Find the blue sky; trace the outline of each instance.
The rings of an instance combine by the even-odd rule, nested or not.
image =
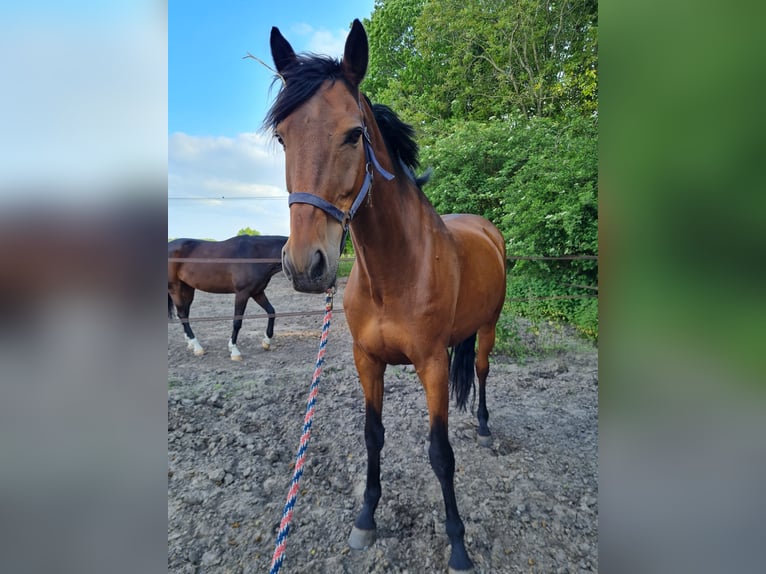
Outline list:
[[[168,236],[223,239],[233,236],[241,227],[251,227],[265,234],[287,235],[289,231],[289,214],[284,186],[284,165],[282,152],[269,135],[260,131],[262,121],[277,89],[271,86],[273,74],[254,59],[242,59],[248,52],[272,65],[269,44],[270,27],[277,26],[296,51],[308,51],[340,57],[349,27],[354,18],[370,18],[375,0],[349,0],[333,2],[299,1],[264,2],[233,0],[212,2],[171,0],[168,8]]]

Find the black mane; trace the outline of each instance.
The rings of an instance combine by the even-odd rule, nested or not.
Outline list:
[[[302,104],[312,97],[326,80],[334,81],[341,79],[352,89],[350,85],[346,82],[342,73],[340,60],[329,57],[312,54],[300,54],[293,63],[280,72],[284,82],[274,103],[268,112],[264,121],[264,128],[273,130],[282,121],[292,113]],[[274,80],[279,81],[279,75]]]
[[[390,154],[394,158],[398,157],[401,161],[413,174],[419,166],[419,148],[414,136],[415,132],[411,125],[404,123],[393,110],[384,104],[371,104],[373,114]]]
[[[354,89],[345,79],[342,72],[340,60],[313,54],[302,54],[297,56],[296,61],[280,72],[284,82],[273,105],[269,110],[263,124],[265,129],[274,130],[278,124],[314,95],[323,83],[328,80],[333,82],[339,79],[343,81],[355,97]],[[371,106],[375,120],[381,132],[390,156],[394,158],[395,170],[399,171],[402,166],[419,187],[429,180],[430,171],[419,178],[415,176],[415,171],[419,166],[418,154],[419,150],[415,137],[415,131],[411,126],[402,121],[392,109],[382,104],[372,104],[365,95],[366,102]],[[281,81],[278,75],[274,81]]]

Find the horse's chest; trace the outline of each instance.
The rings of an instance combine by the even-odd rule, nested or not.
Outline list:
[[[373,356],[388,364],[403,364],[410,363],[419,339],[417,325],[413,323],[412,316],[394,316],[390,313],[377,312],[373,309],[368,308],[367,312],[361,312],[348,317],[350,330],[355,343],[361,347],[368,355]]]

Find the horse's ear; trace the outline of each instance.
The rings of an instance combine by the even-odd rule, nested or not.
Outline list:
[[[368,58],[369,52],[367,36],[363,26],[359,20],[355,19],[346,41],[342,63],[342,68],[345,75],[350,82],[356,87],[361,83],[365,75],[368,63]]]
[[[272,27],[270,38],[271,53],[277,70],[280,74],[289,65],[296,60],[296,56],[292,47],[286,39],[282,35],[277,27]]]

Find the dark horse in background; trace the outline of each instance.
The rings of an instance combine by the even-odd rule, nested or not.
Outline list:
[[[366,410],[365,437],[368,458],[366,487],[362,506],[348,541],[352,548],[367,548],[376,539],[374,514],[381,495],[380,454],[385,440],[382,413],[386,364],[413,364],[426,394],[430,428],[429,460],[442,489],[446,513],[446,531],[451,545],[450,572],[470,572],[474,568],[464,545],[464,526],[458,512],[454,487],[455,458],[447,436],[450,382],[458,407],[464,408],[474,386],[474,366],[479,379],[478,429],[479,443],[490,444],[485,388],[489,367],[488,356],[494,345],[496,325],[504,303],[506,283],[504,238],[492,223],[476,215],[448,215],[440,218],[420,188],[424,178],[415,178],[418,149],[411,130],[387,106],[373,105],[358,91],[368,64],[368,40],[362,24],[355,19],[345,45],[342,61],[316,55],[297,55],[276,27],[271,30],[271,50],[276,68],[284,83],[265,121],[284,147],[291,222],[290,237],[283,251],[283,270],[297,291],[321,293],[334,285],[345,231],[349,226],[357,258],[344,291],[344,310],[352,337],[354,359],[364,393]]]
[[[233,360],[243,360],[237,345],[237,339],[248,300],[252,297],[270,316],[262,344],[264,349],[269,349],[274,327],[274,309],[266,297],[265,290],[273,276],[282,270],[281,252],[288,238],[283,236],[257,236],[241,235],[222,241],[208,241],[193,239],[176,239],[168,243],[168,258],[217,259],[225,260],[220,262],[168,262],[168,316],[172,318],[174,305],[182,323],[188,347],[196,355],[203,355],[204,349],[196,338],[188,321],[190,308],[196,288],[211,293],[235,293],[235,304],[232,334],[228,346]],[[256,262],[236,262],[235,259],[263,259],[272,261]]]

